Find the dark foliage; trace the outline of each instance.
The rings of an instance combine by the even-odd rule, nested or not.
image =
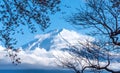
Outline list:
[[[53,14],[61,9],[59,8],[60,0],[0,0],[0,39],[4,44],[6,48],[13,48],[12,44],[13,45],[15,45],[17,43],[16,39],[15,39],[10,36],[20,32],[24,33],[22,28],[19,30],[16,29],[20,27],[21,26],[26,26],[30,29],[31,33],[33,33],[37,31],[35,26],[37,25],[41,28],[40,29],[44,31],[44,29],[48,28],[50,24],[50,17],[49,19],[50,14]]]

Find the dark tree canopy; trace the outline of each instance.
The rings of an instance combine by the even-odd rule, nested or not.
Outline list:
[[[50,17],[49,19],[50,14],[53,14],[61,9],[59,9],[60,0],[0,0],[0,15],[1,13],[0,18],[0,39],[4,44],[6,48],[11,47],[12,49],[12,45],[17,43],[15,39],[10,37],[12,36],[10,35],[13,35],[18,32],[15,30],[22,25],[28,26],[28,27],[31,31],[33,33],[37,31],[35,26],[38,25],[42,31],[43,30],[47,28],[48,26],[49,28],[50,22]],[[22,32],[22,28],[21,30],[18,30]]]

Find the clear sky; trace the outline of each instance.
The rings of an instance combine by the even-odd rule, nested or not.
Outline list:
[[[51,23],[50,27],[47,28],[44,32],[42,31],[38,28],[38,32],[33,34],[29,32],[28,28],[22,26],[20,27],[24,28],[23,32],[24,30],[24,35],[18,34],[14,35],[15,38],[17,38],[18,42],[16,46],[15,45],[16,48],[21,46],[30,41],[34,38],[34,36],[38,34],[42,34],[47,32],[51,30],[58,29],[62,29],[63,28],[71,30],[76,30],[76,28],[75,28],[71,25],[69,24],[71,23],[66,22],[64,18],[66,18],[72,14],[73,13],[77,12],[76,8],[79,8],[81,4],[82,6],[83,4],[83,0],[62,0],[60,5],[61,11],[56,13],[57,14],[51,15],[50,14]],[[78,32],[82,33],[83,31],[82,32],[80,31]]]
[[[33,50],[22,50],[17,54],[21,59],[21,64],[17,66],[14,66],[14,64],[11,64],[11,60],[9,58],[5,57],[6,53],[5,48],[0,45],[0,63],[0,69],[16,69],[17,70],[27,68],[33,69],[38,68],[38,69],[43,68],[47,69],[56,67],[55,64],[56,62],[55,61],[57,57],[61,58],[62,60],[62,55],[64,59],[69,59],[65,61],[68,61],[72,59],[73,62],[71,63],[77,62],[74,59],[74,57],[70,57],[71,55],[70,53],[66,52],[60,51],[61,45],[59,45],[59,42],[61,44],[59,37],[57,38],[55,38],[54,41],[58,40],[58,44],[58,46],[56,41],[55,44],[56,45],[51,46],[56,48],[56,49],[46,50],[47,49],[43,47],[39,48],[38,47]],[[36,33],[32,34],[28,28],[24,26],[21,25],[20,29],[21,28],[25,28],[23,29],[24,35],[20,34],[16,34],[12,36],[17,39],[18,42],[17,43],[15,46],[16,49],[29,42],[35,39],[34,38],[34,37],[39,34],[43,34],[48,32],[52,30],[61,29],[66,28],[64,29],[68,29],[66,31],[71,33],[69,35],[64,32],[63,35],[66,36],[66,38],[72,42],[75,42],[72,40],[78,41],[78,39],[76,39],[77,40],[73,39],[73,37],[75,38],[78,36],[79,39],[79,36],[81,36],[77,34],[79,33],[83,34],[87,33],[85,32],[89,33],[91,31],[80,29],[80,30],[76,28],[68,22],[66,22],[64,18],[66,18],[70,16],[74,13],[77,13],[77,8],[81,8],[79,7],[82,6],[84,7],[84,1],[86,0],[61,0],[61,4],[60,5],[61,11],[56,13],[57,14],[51,15],[50,16],[51,24],[43,33],[40,28],[36,28],[39,30]],[[114,59],[112,59],[111,62],[110,68],[115,70],[119,70],[120,65],[119,61],[120,63],[119,55],[116,56],[116,53],[114,54],[111,51],[110,53],[114,55],[113,56],[110,57]],[[65,47],[63,46],[62,45],[63,49],[67,47],[71,47],[72,46],[68,46],[65,42]],[[80,37],[81,39],[80,41],[85,39],[86,40],[84,35]],[[76,31],[74,32],[75,34],[73,34],[73,31],[67,31],[68,30],[72,30]],[[105,62],[100,62],[101,65],[105,64],[103,63]],[[84,66],[86,64],[88,64],[83,62]],[[107,37],[103,38],[101,38],[105,40],[106,38]],[[46,43],[42,45],[46,46]],[[35,71],[29,71],[32,73]],[[89,36],[85,37],[87,38],[88,37],[89,39]],[[114,64],[114,60],[115,58],[115,62]],[[5,73],[8,73],[8,71],[6,70],[7,72]],[[71,37],[68,38],[68,36],[69,36]],[[2,29],[1,26],[0,29]],[[90,28],[89,28],[90,30],[92,29]],[[100,38],[102,36],[101,34]],[[86,43],[87,42],[83,41],[84,42]],[[117,58],[118,62],[116,60]],[[80,65],[82,63],[81,61]],[[22,73],[27,73],[25,72],[24,72]],[[92,62],[91,59],[90,61]],[[11,71],[10,73],[12,73]],[[63,44],[64,46],[64,43]],[[56,47],[57,46],[57,49]]]

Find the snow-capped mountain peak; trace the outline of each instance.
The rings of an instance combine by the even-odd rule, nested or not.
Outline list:
[[[58,30],[57,28],[57,30],[53,30],[48,32],[49,33],[44,34],[36,35],[33,41],[30,42],[22,46],[23,49],[27,49],[32,50],[36,48],[36,47],[43,48],[47,50],[54,49],[60,49],[67,48],[69,43],[73,45],[77,44],[79,42],[77,41],[85,42],[87,39],[89,41],[93,41],[95,39],[89,36],[80,34],[72,30],[62,29]]]

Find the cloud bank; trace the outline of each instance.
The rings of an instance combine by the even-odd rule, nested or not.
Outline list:
[[[4,47],[0,46],[0,70],[5,69],[57,69],[61,67],[58,67],[57,62],[58,64],[57,60],[64,57],[65,58],[69,60],[71,60],[72,56],[67,52],[60,49],[69,48],[67,44],[69,44],[66,42],[68,42],[73,45],[80,43],[78,42],[86,43],[86,39],[88,41],[92,41],[96,40],[92,37],[85,35],[81,35],[76,32],[71,30],[71,31],[64,29],[61,30],[57,30],[53,32],[48,33],[44,35],[38,35],[34,38],[36,39],[37,37],[38,41],[33,42],[30,47],[27,48],[29,49],[26,49],[20,48],[20,52],[18,54],[17,52],[17,57],[21,58],[21,62],[23,63],[16,65],[11,63],[11,59],[5,55],[9,54],[8,53]],[[111,63],[109,67],[112,69],[118,70],[120,67],[120,62],[116,61],[118,62],[115,62]],[[39,46],[31,50],[32,46],[37,45],[35,44],[40,44]],[[49,50],[46,49],[48,48],[44,48],[48,46],[49,46]],[[41,47],[41,43],[42,45],[44,47]],[[118,59],[117,57],[116,55],[116,59]],[[49,45],[46,44],[50,43],[49,44]],[[73,62],[75,61],[73,60],[72,60]],[[84,61],[83,63],[85,64]],[[66,40],[68,41],[65,41]]]

